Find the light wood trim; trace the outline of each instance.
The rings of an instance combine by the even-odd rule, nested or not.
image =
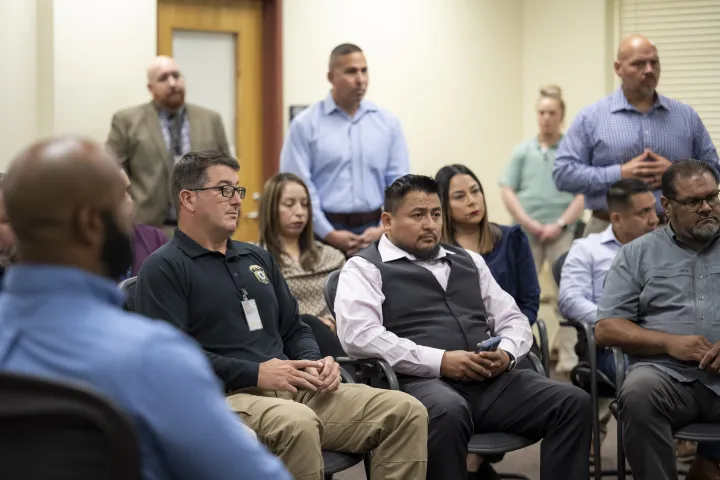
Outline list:
[[[254,193],[261,192],[266,175],[263,160],[263,69],[262,52],[263,2],[255,0],[160,0],[158,4],[158,53],[172,56],[172,31],[177,30],[187,30],[232,33],[236,35],[236,142],[236,154],[241,165],[240,183],[247,188],[247,196],[243,204],[243,217],[234,237],[244,241],[258,241],[258,220],[252,217],[253,212],[258,212],[258,201],[252,197]]]

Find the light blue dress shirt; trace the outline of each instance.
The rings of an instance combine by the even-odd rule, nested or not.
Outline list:
[[[584,322],[591,326],[595,323],[597,311],[597,303],[602,295],[605,278],[616,254],[622,245],[616,238],[610,225],[603,231],[574,241],[563,264],[558,299],[558,307],[562,317]]]
[[[250,435],[226,405],[219,382],[210,369],[208,361],[196,345],[177,329],[164,322],[152,320],[121,310],[124,297],[113,282],[73,268],[36,266],[12,266],[4,277],[4,290],[0,297],[0,370],[41,376],[82,386],[105,396],[126,413],[134,425],[140,448],[143,480],[180,479],[192,480],[205,479],[220,480],[291,479],[283,465]]]
[[[399,122],[394,115],[363,99],[358,110],[352,118],[336,104],[331,93],[325,99],[302,111],[292,122],[281,152],[280,171],[295,173],[307,184],[313,207],[314,230],[322,239],[335,229],[322,212],[341,213],[363,213],[375,211],[384,204],[384,189],[401,176],[409,173],[409,163],[408,150]]]
[[[557,151],[553,174],[553,179],[558,190],[585,195],[585,207],[592,210],[607,210],[606,192],[613,183],[621,179],[621,165],[642,153],[647,148],[671,161],[689,158],[708,161],[717,164],[718,155],[707,130],[698,115],[692,107],[659,94],[653,107],[646,113],[641,113],[628,102],[621,88],[596,103],[584,108],[577,116],[564,136]],[[658,211],[663,211],[659,201],[660,193],[658,189],[655,193]]]

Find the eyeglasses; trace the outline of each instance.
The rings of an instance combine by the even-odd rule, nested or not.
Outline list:
[[[684,200],[679,200],[668,197],[667,198],[672,201],[677,203],[683,205],[687,211],[696,212],[701,208],[704,202],[707,202],[710,207],[716,206],[720,204],[720,190],[704,198],[691,198]]]
[[[246,192],[246,188],[244,187],[228,185],[224,185],[220,186],[208,187],[203,188],[189,189],[192,191],[219,190],[223,197],[231,199],[236,193],[239,195],[240,199],[244,199]]]

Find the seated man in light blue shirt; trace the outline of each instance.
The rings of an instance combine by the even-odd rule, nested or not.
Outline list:
[[[362,249],[380,237],[384,231],[380,224],[380,218],[385,189],[401,176],[409,173],[408,150],[399,122],[392,114],[363,99],[368,85],[368,67],[362,50],[354,44],[341,44],[333,50],[330,56],[328,78],[333,87],[328,96],[300,113],[292,122],[281,153],[280,170],[298,175],[307,185],[312,206],[315,233],[327,243],[349,254]]]
[[[597,303],[602,295],[606,275],[618,250],[625,244],[655,229],[658,223],[655,205],[655,198],[650,187],[647,183],[634,179],[625,179],[614,183],[608,191],[606,197],[610,219],[610,224],[605,230],[574,241],[563,264],[558,299],[558,307],[562,317],[594,325],[597,312]],[[614,385],[616,370],[614,357],[611,349],[598,349],[596,353],[598,370],[606,375]],[[610,416],[608,400],[600,409],[601,415],[601,442],[605,437]],[[595,452],[591,448],[591,455]]]
[[[651,189],[647,183],[634,179],[625,179],[614,183],[607,193],[606,197],[611,223],[605,230],[574,241],[563,265],[559,289],[558,306],[561,315],[566,318],[594,325],[597,312],[597,303],[602,295],[606,275],[618,250],[625,244],[655,229],[658,223],[655,207],[655,199]],[[605,349],[597,351],[597,361],[598,369],[607,375],[611,381],[615,382],[615,365],[612,350]]]
[[[127,271],[131,263],[132,205],[116,163],[100,146],[72,137],[62,137],[34,144],[14,161],[3,181],[4,204],[23,261],[10,267],[4,279],[4,290],[0,298],[0,371],[40,376],[93,390],[116,404],[134,425],[141,458],[142,479],[229,480],[291,480],[282,463],[259,444],[227,406],[219,383],[202,352],[188,337],[164,322],[155,321],[121,310],[124,299],[114,280]]]
[[[585,108],[576,116],[558,147],[553,173],[553,179],[558,190],[585,195],[585,208],[594,211],[584,233],[600,233],[608,226],[610,217],[604,196],[612,184],[620,179],[633,178],[649,184],[653,189],[661,224],[666,222],[660,201],[660,183],[662,175],[673,162],[687,157],[718,164],[718,154],[710,136],[699,115],[691,106],[662,95],[656,91],[661,72],[660,59],[655,43],[640,35],[630,35],[621,41],[614,66],[615,72],[622,81],[621,87],[608,96]]]

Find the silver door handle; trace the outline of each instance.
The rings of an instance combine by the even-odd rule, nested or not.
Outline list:
[[[248,212],[245,216],[245,218],[251,219],[255,219],[258,218],[258,212],[256,211],[252,211],[254,212]]]

